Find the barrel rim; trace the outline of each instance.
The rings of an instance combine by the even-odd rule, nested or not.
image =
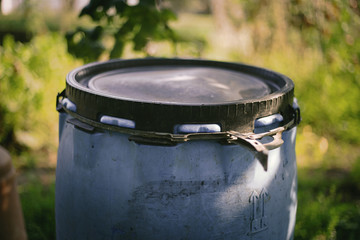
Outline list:
[[[109,61],[92,63],[76,68],[67,75],[66,80],[66,97],[70,99],[77,107],[77,113],[86,118],[96,121],[103,115],[112,116],[131,120],[136,123],[136,129],[151,131],[170,132],[175,124],[194,123],[215,123],[220,125],[223,130],[227,130],[248,131],[253,129],[255,119],[274,114],[280,113],[287,119],[291,118],[290,110],[293,100],[294,85],[291,79],[281,74],[262,68],[239,63],[214,61],[213,60],[169,58],[147,58],[143,59],[114,59]],[[279,87],[277,90],[263,97],[251,99],[242,99],[234,101],[221,102],[217,103],[173,103],[140,101],[125,99],[100,93],[81,85],[79,81],[87,77],[118,69],[136,67],[146,67],[149,66],[194,66],[216,68],[226,70],[231,70],[251,75],[262,79],[268,84],[273,84]]]

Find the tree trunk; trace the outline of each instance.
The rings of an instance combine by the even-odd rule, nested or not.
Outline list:
[[[76,0],[63,0],[62,5],[62,10],[65,12],[73,10],[75,7]]]
[[[211,0],[211,8],[215,21],[216,26],[219,32],[226,33],[232,32],[235,30],[229,18],[228,19],[228,14],[226,8],[227,4],[227,0]]]

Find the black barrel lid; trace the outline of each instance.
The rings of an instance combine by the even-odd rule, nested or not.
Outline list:
[[[173,59],[150,59],[116,60],[89,64],[74,70],[68,74],[66,81],[66,95],[76,106],[77,114],[94,121],[98,121],[104,115],[126,119],[134,121],[136,130],[164,132],[172,132],[175,125],[193,123],[220,124],[222,131],[234,130],[244,132],[252,132],[255,119],[277,113],[281,113],[285,119],[292,118],[290,109],[293,101],[293,84],[290,79],[280,74],[260,68],[241,64],[203,60]]]

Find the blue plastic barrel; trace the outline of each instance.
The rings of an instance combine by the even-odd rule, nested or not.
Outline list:
[[[66,80],[67,85],[65,91],[57,96],[57,108],[60,113],[59,144],[56,174],[56,239],[250,239],[293,239],[297,202],[297,182],[295,148],[296,128],[300,118],[298,106],[294,102],[292,81],[286,77],[268,70],[242,64],[199,60],[169,59],[137,59],[133,60],[116,60],[86,65],[69,73]]]

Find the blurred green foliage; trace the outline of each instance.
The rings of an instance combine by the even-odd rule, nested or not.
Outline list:
[[[157,8],[156,0],[140,0],[138,4],[134,5],[128,5],[125,1],[111,0],[102,1],[92,0],[82,10],[78,17],[89,16],[96,26],[90,29],[79,27],[74,32],[68,32],[66,36],[69,52],[75,56],[82,59],[87,62],[99,60],[100,55],[107,51],[109,58],[116,58],[122,56],[126,43],[132,43],[133,51],[139,51],[146,52],[146,46],[149,41],[158,41],[169,40],[175,43],[176,39],[175,34],[169,26],[168,22],[176,19],[176,15],[167,8]],[[112,41],[111,47],[108,50],[102,41],[106,37]]]
[[[252,45],[254,49],[251,53],[252,57],[237,55],[232,58],[240,60],[263,65],[289,75],[296,83],[296,94],[299,99],[304,114],[303,125],[310,125],[317,134],[347,143],[360,144],[360,136],[356,130],[360,125],[360,105],[358,104],[360,91],[360,20],[359,1],[355,0],[302,1],[296,0],[283,0],[277,1],[257,0],[252,4],[242,0],[231,0],[232,3],[241,6],[242,14],[241,16],[231,20],[242,23],[238,28],[247,27],[251,29]],[[308,68],[306,72],[302,72],[304,65]],[[312,65],[308,66],[310,61]]]
[[[26,25],[26,19],[22,16],[16,15],[12,15],[5,17],[1,15],[0,16],[0,23],[1,21],[0,30],[0,43],[2,44],[5,35],[11,34],[16,40],[20,40],[24,42],[29,42],[33,34],[30,31]]]
[[[321,134],[332,135],[336,140],[347,141],[350,143],[360,143],[360,136],[358,132],[354,130],[360,126],[360,105],[358,105],[360,89],[360,40],[360,24],[359,1],[350,1],[333,0],[329,1],[299,1],[290,8],[292,15],[290,22],[301,34],[303,41],[311,47],[319,49],[322,54],[322,58],[317,67],[314,71],[313,78],[298,84],[298,88],[304,103],[306,114],[305,123],[310,125],[314,128]]]
[[[65,87],[64,77],[69,70],[80,64],[66,52],[66,45],[64,40],[59,34],[49,34],[47,35],[34,37],[30,43],[26,44],[15,42],[11,36],[7,36],[4,40],[3,44],[0,48],[0,87],[1,91],[0,98],[0,120],[1,124],[0,133],[0,144],[6,147],[10,150],[19,151],[26,149],[38,150],[43,149],[55,148],[56,144],[57,126],[56,128],[57,116],[54,110],[56,93]]]

